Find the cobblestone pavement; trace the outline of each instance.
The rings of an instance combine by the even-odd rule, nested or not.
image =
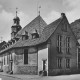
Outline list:
[[[36,79],[36,80],[40,77],[42,76],[34,75],[16,75],[12,74],[12,75],[4,73],[5,72],[0,72],[0,78],[2,78],[2,80],[30,80],[33,79],[33,80]],[[9,78],[10,78],[11,79],[9,79]]]
[[[80,80],[80,74],[71,75],[67,75],[55,76],[43,76],[43,77],[36,75],[11,75],[0,73],[0,78],[2,78],[2,80]]]
[[[24,80],[20,78],[11,77],[0,75],[0,80]]]

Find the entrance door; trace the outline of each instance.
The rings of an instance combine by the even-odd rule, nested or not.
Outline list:
[[[12,63],[13,64],[11,60],[10,62],[10,71],[12,71],[12,65],[13,67]]]
[[[46,71],[46,60],[43,60],[43,71]]]
[[[12,71],[13,63],[12,54],[9,54],[10,64],[10,71]]]

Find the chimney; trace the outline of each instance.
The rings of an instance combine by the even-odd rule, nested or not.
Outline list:
[[[62,18],[65,17],[65,13],[61,13],[61,16]]]

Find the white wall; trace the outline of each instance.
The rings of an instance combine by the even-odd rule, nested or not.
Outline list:
[[[46,49],[39,50],[38,53],[38,72],[42,70],[43,70],[43,60],[46,60],[46,70],[48,74],[48,48],[44,48]]]

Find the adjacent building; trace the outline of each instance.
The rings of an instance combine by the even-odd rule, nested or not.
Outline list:
[[[80,69],[80,19],[78,19],[76,20],[70,24],[73,32],[74,32],[75,35],[78,42],[79,42],[78,51],[78,69]]]
[[[47,75],[56,75],[61,74],[72,73],[78,70],[78,53],[77,49],[78,45],[77,45],[78,43],[75,35],[74,34],[68,21],[65,14],[63,13],[61,13],[61,17],[55,21],[51,23],[48,26],[46,23],[39,14],[39,16],[38,16],[22,29],[21,28],[21,27],[17,21],[15,21],[16,20],[20,21],[19,17],[15,16],[17,17],[14,19],[14,24],[15,23],[17,22],[18,24],[12,26],[11,40],[3,46],[4,49],[0,51],[0,56],[2,56],[3,60],[3,71],[7,72],[8,73],[13,72],[13,74],[41,74],[45,73]]]

